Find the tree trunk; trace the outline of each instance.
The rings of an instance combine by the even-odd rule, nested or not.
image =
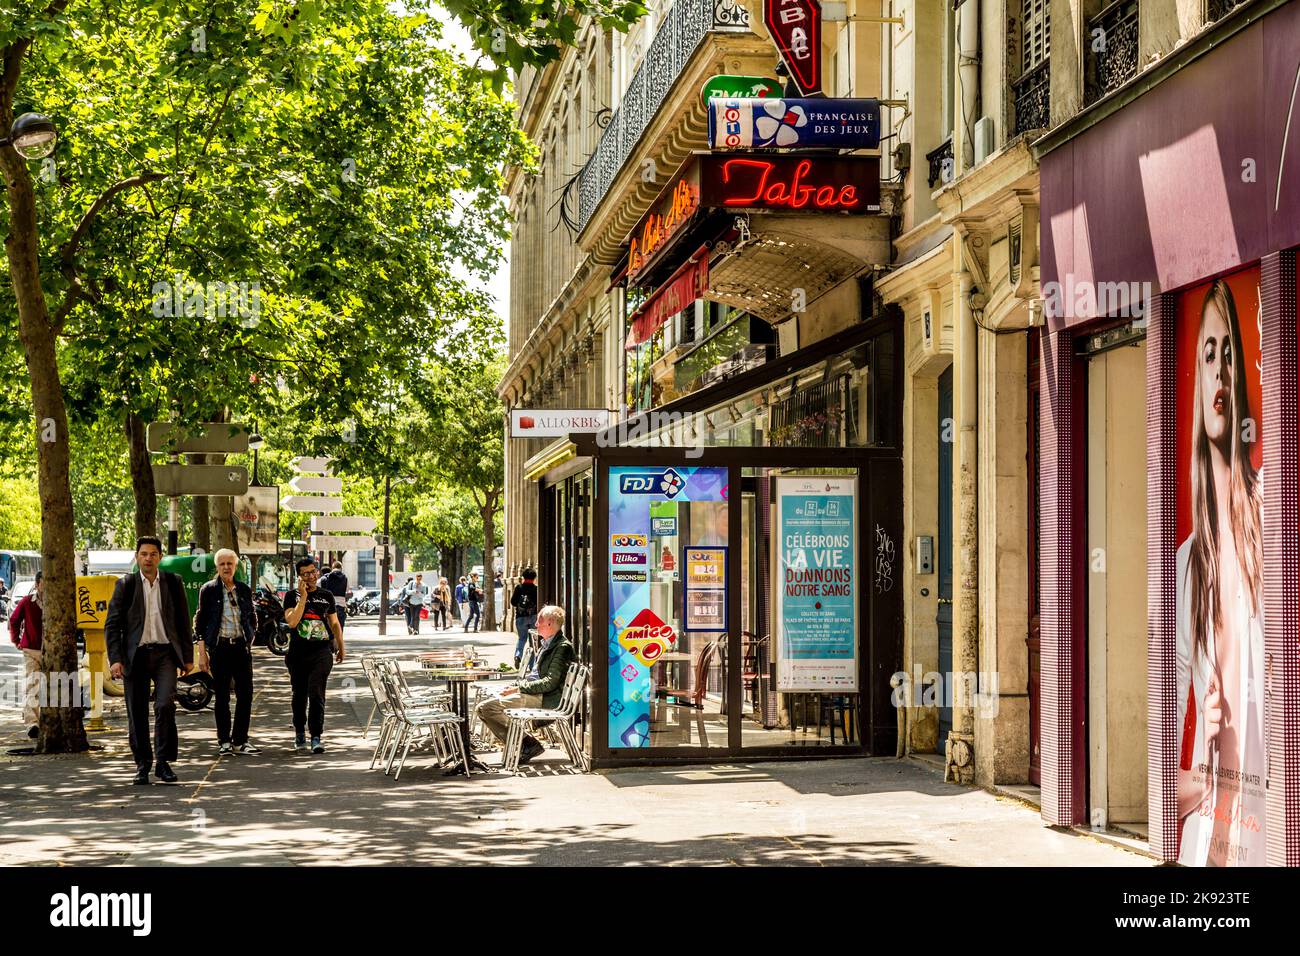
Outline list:
[[[10,217],[5,246],[19,317],[19,332],[30,377],[42,526],[41,545],[44,586],[42,671],[52,692],[44,703],[40,711],[37,753],[62,753],[86,751],[88,744],[82,720],[81,693],[65,694],[68,689],[77,687],[74,521],[70,481],[69,431],[57,360],[57,331],[53,326],[40,279],[36,209],[31,179],[25,163],[11,148],[0,148],[0,167],[6,183]],[[12,110],[7,94],[0,103],[0,126],[8,128]]]
[[[484,611],[484,629],[491,632],[497,630],[493,559],[495,547],[495,525],[494,516],[496,508],[497,492],[488,492],[485,496],[485,504],[481,511],[483,523],[484,547],[484,576],[483,590],[485,595],[486,607]]]
[[[201,495],[192,496],[193,518],[193,535],[195,544],[204,552],[209,553],[213,550],[210,525],[210,518],[209,497]],[[189,455],[190,464],[206,464],[208,455],[198,453]]]
[[[135,413],[127,412],[125,428],[128,440],[129,462],[133,494],[135,502],[135,525],[136,537],[158,535],[158,520],[157,501],[150,457],[146,443],[146,425]]]

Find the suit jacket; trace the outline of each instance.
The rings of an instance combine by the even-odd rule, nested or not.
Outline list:
[[[105,636],[110,664],[122,663],[128,675],[143,632],[145,620],[145,598],[139,571],[119,578],[109,605],[105,626]],[[159,595],[163,629],[179,666],[193,662],[193,637],[188,607],[181,578],[173,573],[159,570],[160,591]]]
[[[221,628],[225,587],[218,577],[202,585],[199,591],[198,607],[195,618],[195,640],[203,640],[209,651],[218,645]],[[245,639],[251,648],[254,640],[256,621],[251,587],[243,582],[235,580],[234,588],[240,611],[240,617]]]
[[[538,679],[519,681],[518,688],[521,694],[540,695],[543,699],[543,706],[547,708],[556,708],[559,704],[568,670],[576,655],[575,649],[561,630],[554,637],[543,653],[538,661]]]

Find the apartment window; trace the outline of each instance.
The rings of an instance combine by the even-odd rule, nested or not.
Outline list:
[[[1027,73],[1049,58],[1050,51],[1050,0],[1022,0],[1022,25],[1023,47],[1022,72]]]

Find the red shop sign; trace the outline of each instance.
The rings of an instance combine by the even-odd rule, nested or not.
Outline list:
[[[764,21],[796,87],[803,97],[820,95],[822,91],[821,76],[821,38],[820,34],[821,8],[818,0],[763,0]]]
[[[699,156],[702,203],[706,206],[717,208],[750,208],[808,212],[877,213],[880,209],[879,161],[877,157],[782,154],[715,154]]]
[[[689,260],[678,269],[668,281],[652,294],[648,300],[629,318],[629,329],[624,348],[629,350],[648,340],[667,319],[691,305],[708,290],[708,249],[701,249],[694,260]]]

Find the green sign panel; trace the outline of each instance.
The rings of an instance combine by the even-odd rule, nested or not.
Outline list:
[[[178,574],[182,580],[191,616],[197,612],[199,588],[216,576],[215,552],[192,555],[178,555],[164,556],[159,565],[160,569]],[[247,559],[241,558],[236,568],[235,579],[246,583],[250,581],[249,568]]]
[[[715,75],[705,82],[702,92],[703,99],[706,107],[710,97],[755,98],[781,97],[783,90],[782,84],[777,79],[755,76],[731,75]]]

